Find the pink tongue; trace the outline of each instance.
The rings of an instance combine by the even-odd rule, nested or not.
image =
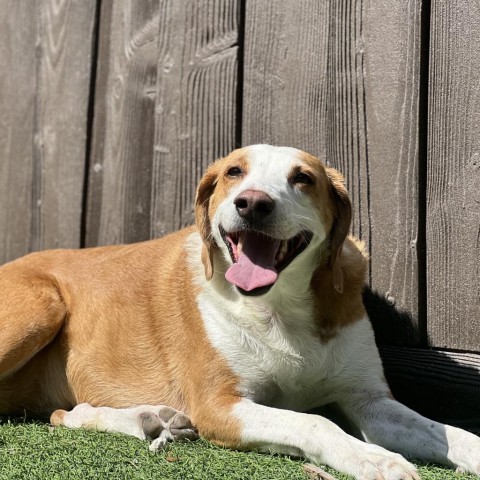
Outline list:
[[[246,233],[244,239],[242,251],[237,262],[232,265],[227,271],[225,276],[228,281],[246,291],[250,291],[257,288],[267,286],[273,284],[277,280],[278,274],[274,266],[274,262],[276,254],[280,245],[280,240],[271,239],[264,236],[253,233]]]

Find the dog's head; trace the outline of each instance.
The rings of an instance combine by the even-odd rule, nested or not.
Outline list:
[[[221,251],[229,266],[224,277],[244,295],[262,294],[270,289],[284,270],[292,268],[303,253],[323,245],[327,259],[323,259],[332,270],[335,290],[341,292],[343,288],[343,278],[338,259],[351,222],[351,205],[340,173],[333,169],[325,167],[318,159],[297,149],[264,145],[255,145],[236,150],[210,166],[198,186],[196,202],[196,221],[203,243],[202,258],[207,279],[212,277],[216,252]]]

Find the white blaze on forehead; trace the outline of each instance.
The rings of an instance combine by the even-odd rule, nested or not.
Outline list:
[[[302,151],[289,147],[278,147],[267,145],[255,145],[248,148],[248,161],[249,167],[248,174],[241,185],[241,189],[258,189],[267,192],[278,189],[280,187],[286,185],[288,176],[294,166],[302,164],[301,155]]]

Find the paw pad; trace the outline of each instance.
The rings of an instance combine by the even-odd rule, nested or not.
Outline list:
[[[142,423],[142,429],[147,439],[151,441],[150,450],[155,451],[162,449],[167,441],[176,441],[186,439],[193,440],[197,440],[199,437],[198,431],[193,425],[189,417],[183,413],[169,407],[161,407],[158,413],[148,412],[141,413],[140,416]]]

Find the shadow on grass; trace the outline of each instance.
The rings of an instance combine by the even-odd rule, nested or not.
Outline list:
[[[31,424],[42,425],[49,424],[49,418],[41,416],[35,416],[35,417],[25,414],[24,416],[14,415],[8,416],[10,415],[0,415],[0,426],[7,425],[27,425]]]

